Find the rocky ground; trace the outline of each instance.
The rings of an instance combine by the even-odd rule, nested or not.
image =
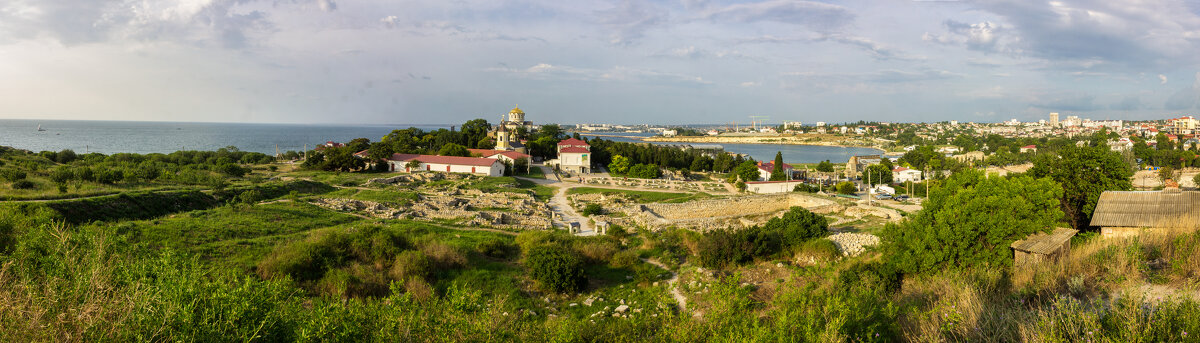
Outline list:
[[[844,255],[849,256],[855,256],[865,251],[867,247],[877,245],[881,242],[878,237],[872,234],[856,233],[838,233],[828,237],[829,240],[833,242]]]

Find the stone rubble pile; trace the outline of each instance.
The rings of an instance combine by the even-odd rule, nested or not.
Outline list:
[[[452,195],[422,195],[419,200],[407,206],[393,207],[378,202],[336,198],[319,198],[313,201],[316,205],[343,212],[364,212],[372,217],[402,219],[447,219],[451,220],[466,219],[467,225],[517,229],[542,229],[551,227],[550,213],[551,209],[545,203],[537,201],[530,195],[515,193],[486,193],[469,189],[459,191]]]
[[[870,234],[852,233],[840,233],[829,236],[828,239],[832,241],[845,256],[855,256],[865,251],[866,247],[878,245],[880,241],[878,237]]]

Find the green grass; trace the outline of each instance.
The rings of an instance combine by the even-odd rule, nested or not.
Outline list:
[[[187,212],[160,219],[125,222],[117,224],[118,230],[128,234],[132,241],[141,246],[152,249],[166,248],[192,253],[220,265],[232,265],[247,269],[279,242],[300,237],[307,231],[357,222],[360,218],[328,210],[311,204],[294,202],[277,202],[268,204],[225,206],[212,209]]]
[[[546,177],[542,168],[534,166],[529,167],[529,173],[525,173],[517,174],[517,176],[532,178],[545,179]]]
[[[517,180],[519,188],[534,192],[533,193],[534,198],[540,201],[546,201],[553,197],[556,189],[552,187],[536,184],[530,181],[524,180]]]
[[[635,201],[642,203],[660,202],[667,203],[679,203],[711,197],[713,196],[704,192],[690,193],[644,191],[637,191],[617,189],[612,189],[588,187],[577,187],[567,191],[568,194],[597,194],[614,195],[621,194],[629,196]]]
[[[281,176],[310,179],[321,182],[333,185],[346,186],[360,186],[370,179],[394,177],[400,175],[396,173],[378,172],[332,172],[309,170],[302,170],[284,174]]]

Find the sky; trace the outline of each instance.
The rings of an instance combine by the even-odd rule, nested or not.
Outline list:
[[[980,1],[717,1],[695,0],[640,1],[366,0],[0,0],[0,118],[300,123],[453,124],[480,117],[495,122],[518,103],[534,123],[748,123],[752,116],[765,116],[768,123],[877,121],[900,122],[1039,120],[1053,112],[1095,119],[1160,119],[1200,110],[1200,1],[1104,0],[1068,1],[1002,0]]]

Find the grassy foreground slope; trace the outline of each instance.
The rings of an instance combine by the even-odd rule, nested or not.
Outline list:
[[[1200,306],[1196,289],[1200,265],[1200,233],[1178,232],[1121,240],[1075,239],[1071,256],[1062,262],[1019,269],[996,263],[954,268],[962,259],[933,259],[927,272],[905,273],[896,267],[894,249],[869,249],[859,256],[842,257],[827,238],[828,218],[798,209],[758,228],[702,232],[613,228],[606,237],[574,237],[550,231],[500,232],[430,221],[372,218],[308,204],[309,198],[333,195],[402,205],[421,200],[409,185],[365,187],[371,174],[304,172],[296,179],[312,179],[309,191],[254,189],[231,194],[195,192],[224,200],[198,208],[174,208],[121,216],[126,207],[103,205],[122,197],[97,198],[96,213],[32,202],[0,207],[0,341],[644,341],[878,341],[1036,341],[1193,342],[1200,331]],[[507,178],[484,178],[466,184],[429,182],[435,187],[462,187],[496,193],[525,192],[546,195],[552,189]],[[898,229],[918,233],[917,227],[945,227],[960,219],[976,228],[988,223],[986,210],[950,216],[919,212]],[[956,204],[984,198],[965,191],[934,188],[934,195],[946,194],[946,201],[930,200],[930,208],[967,208]],[[949,181],[980,192],[1009,184],[994,179]],[[1032,198],[993,197],[980,204],[994,211],[1029,205],[1005,200]],[[1051,189],[1044,181],[1012,180],[1031,189]],[[684,200],[651,195],[638,201]],[[104,221],[86,220],[89,212]],[[1040,197],[1052,202],[1052,191]]]

